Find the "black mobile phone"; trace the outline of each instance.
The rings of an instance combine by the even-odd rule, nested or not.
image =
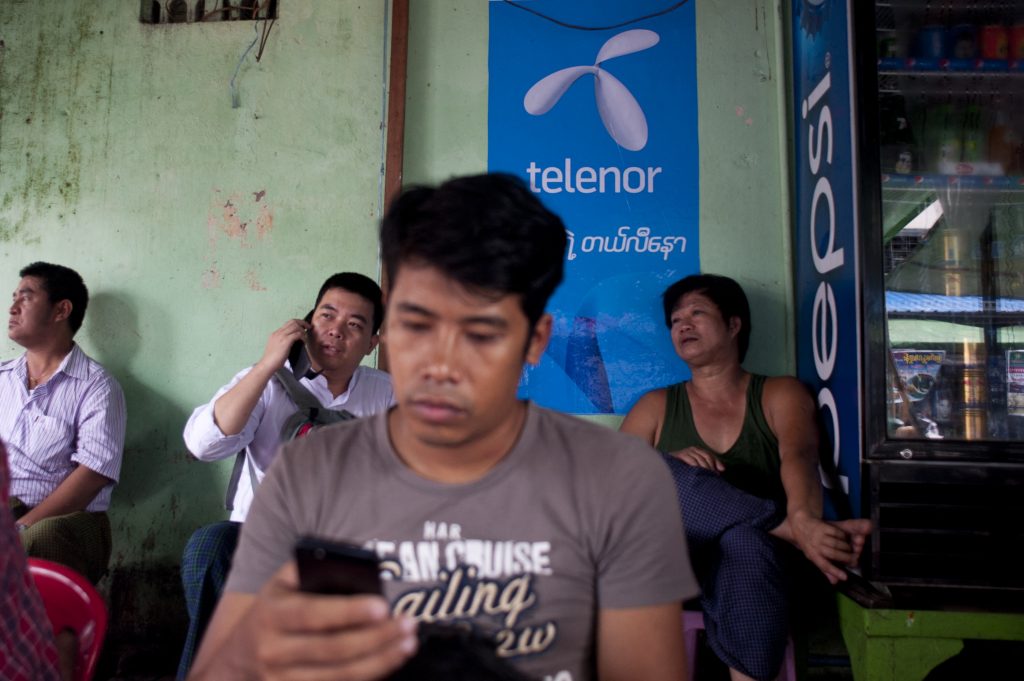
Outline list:
[[[302,339],[295,341],[289,349],[288,360],[293,373],[297,379],[303,378],[311,369],[311,365],[305,343],[305,335]],[[311,323],[313,312],[312,310],[303,318],[307,323]]]
[[[378,558],[374,552],[353,544],[331,541],[311,536],[304,536],[297,541],[294,551],[297,563],[301,590],[314,593],[343,595],[372,594],[381,595],[382,591]]]

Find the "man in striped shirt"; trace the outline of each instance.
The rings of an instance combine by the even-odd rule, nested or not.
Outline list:
[[[8,337],[27,350],[19,358],[0,363],[0,437],[7,443],[10,460],[10,504],[27,554],[65,564],[96,582],[105,574],[111,550],[110,524],[106,513],[113,487],[119,476],[125,434],[126,408],[122,391],[116,380],[82,351],[72,338],[81,326],[88,301],[88,292],[78,272],[59,265],[37,262],[22,269],[9,312]]]

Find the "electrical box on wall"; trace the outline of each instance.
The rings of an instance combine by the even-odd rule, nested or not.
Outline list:
[[[276,19],[278,15],[278,0],[140,0],[140,22],[152,24],[162,24],[231,21],[246,21]]]

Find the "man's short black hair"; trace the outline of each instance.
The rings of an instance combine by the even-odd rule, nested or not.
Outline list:
[[[483,294],[520,295],[522,309],[532,329],[542,315],[548,300],[562,279],[567,236],[561,219],[545,207],[521,180],[509,174],[491,173],[450,179],[436,188],[418,187],[407,190],[393,202],[382,222],[380,235],[383,263],[390,282],[394,282],[401,264],[426,265],[436,268],[468,289]]]
[[[372,333],[376,334],[382,324],[384,313],[382,290],[376,282],[362,274],[351,272],[342,272],[330,276],[323,284],[317,296],[314,306],[314,311],[327,291],[334,288],[339,288],[363,297],[373,305]]]
[[[68,321],[73,337],[81,327],[88,303],[88,291],[81,276],[73,269],[60,265],[38,261],[30,264],[22,269],[19,273],[20,277],[35,277],[41,281],[43,289],[47,292],[48,300],[51,305],[67,299],[71,304],[71,310]]]
[[[671,327],[671,315],[684,294],[694,292],[702,294],[713,302],[727,323],[733,317],[739,318],[741,326],[737,339],[740,362],[744,361],[748,349],[751,330],[751,320],[748,300],[741,286],[734,280],[726,276],[713,274],[694,274],[686,277],[670,285],[662,295],[666,326]]]

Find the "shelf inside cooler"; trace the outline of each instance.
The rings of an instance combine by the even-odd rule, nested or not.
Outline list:
[[[887,57],[878,59],[879,76],[888,75],[892,76],[909,75],[919,76],[924,75],[945,76],[960,74],[975,76],[985,74],[1024,75],[1024,61],[1018,60],[996,59],[949,59]]]
[[[988,301],[983,296],[971,295],[954,296],[916,292],[907,292],[887,290],[885,294],[886,310],[889,317],[932,318],[936,315],[966,315],[997,314],[1001,315],[998,319],[1006,324],[1017,324],[1019,319],[1024,319],[1024,300],[1016,298],[1003,297]]]
[[[883,173],[881,177],[882,189],[912,189],[929,190],[953,188],[967,190],[1024,193],[1024,176],[1012,175],[944,174],[915,174]],[[962,162],[959,166],[968,171],[970,164]]]

